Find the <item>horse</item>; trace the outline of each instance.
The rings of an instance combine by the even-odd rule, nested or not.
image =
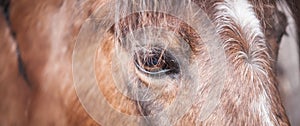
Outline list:
[[[7,0],[2,3],[3,8],[0,17],[1,48],[0,75],[0,96],[2,100],[0,107],[0,125],[27,125],[32,126],[57,125],[186,125],[292,125],[300,124],[294,120],[288,120],[298,118],[292,114],[286,113],[286,109],[292,111],[291,104],[284,104],[292,95],[284,95],[292,89],[287,90],[280,79],[280,72],[285,71],[276,67],[287,62],[282,59],[280,46],[287,41],[297,42],[296,20],[293,16],[297,14],[290,1],[278,0],[168,0],[164,1],[148,0],[89,0],[85,1],[65,0],[27,0],[12,1]]]

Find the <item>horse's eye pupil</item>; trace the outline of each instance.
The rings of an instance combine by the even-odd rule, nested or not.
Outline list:
[[[158,65],[159,61],[159,57],[156,56],[158,55],[153,55],[155,56],[152,56],[146,59],[147,60],[145,64],[145,66],[152,67],[156,65]]]

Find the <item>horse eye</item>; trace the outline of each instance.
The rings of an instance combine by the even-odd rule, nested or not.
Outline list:
[[[147,49],[143,49],[136,52],[134,56],[135,64],[139,71],[144,72],[142,73],[152,75],[165,74],[175,74],[179,73],[179,65],[176,60],[169,52],[164,49],[156,47],[154,47]]]
[[[286,29],[288,25],[288,21],[286,15],[282,12],[278,12],[277,15],[278,21],[275,27],[275,28],[277,32],[277,43],[280,44],[281,40],[284,35],[287,35]]]

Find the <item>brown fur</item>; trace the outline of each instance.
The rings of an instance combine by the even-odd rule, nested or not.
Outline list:
[[[0,16],[0,38],[4,38],[0,43],[5,45],[1,46],[5,51],[0,50],[1,62],[3,58],[7,63],[0,66],[0,70],[6,71],[0,75],[0,79],[7,78],[0,81],[0,90],[5,89],[11,90],[11,92],[0,91],[0,98],[6,100],[4,104],[0,106],[1,112],[8,108],[9,112],[3,112],[9,115],[5,118],[0,118],[0,125],[28,125],[32,126],[55,125],[99,125],[87,114],[76,96],[73,85],[72,74],[72,53],[75,41],[81,26],[98,5],[99,6],[108,1],[102,0],[79,1],[69,0],[35,0],[31,1],[25,0],[12,0],[10,10],[11,30],[16,33],[15,40],[9,34],[8,26],[4,22],[3,16]],[[276,42],[276,33],[283,29],[277,26],[285,21],[276,9],[275,2],[270,0],[266,1],[262,0],[255,1],[251,0],[257,15],[261,22],[267,42],[267,49],[259,54],[267,61],[259,65],[264,68],[267,76],[254,70],[250,71],[246,71],[247,63],[246,59],[242,59],[234,60],[234,55],[237,50],[248,52],[250,48],[243,32],[238,26],[219,32],[223,41],[233,37],[236,41],[229,42],[231,46],[226,50],[226,54],[234,71],[233,73],[228,73],[221,99],[220,104],[208,119],[199,123],[196,118],[203,101],[199,100],[192,108],[176,125],[184,125],[194,124],[205,125],[261,125],[258,113],[249,112],[250,102],[258,100],[258,94],[265,90],[267,91],[268,102],[271,108],[271,113],[277,117],[272,118],[275,125],[289,125],[288,119],[278,94],[274,60],[277,55],[278,46]],[[99,47],[103,50],[97,53],[96,66],[101,67],[96,70],[100,90],[102,90],[108,101],[116,108],[121,107],[120,111],[124,113],[136,115],[142,115],[139,104],[117,93],[110,76],[106,75],[112,71],[102,68],[109,68],[112,51],[114,47],[111,43],[113,34],[109,34],[112,35]],[[191,44],[198,39],[186,24],[180,24],[182,29],[178,29],[178,35],[185,36],[187,41],[191,41],[190,46],[193,51],[201,50],[201,54],[194,53],[194,62],[204,62],[209,61],[206,50],[201,43]],[[194,0],[208,15],[213,20],[215,16],[214,4],[223,0]],[[28,82],[23,78],[18,75],[16,55],[16,45],[18,45],[23,63],[25,67],[25,72],[28,76]],[[264,86],[257,83],[252,84],[250,76],[251,72],[257,72],[253,81],[256,82],[260,79],[267,81]],[[202,71],[204,79],[210,79],[210,74],[206,71]],[[203,63],[202,66],[208,70],[213,69],[209,64]],[[198,94],[199,99],[207,96],[204,94]],[[196,59],[197,55],[202,55],[204,59]],[[9,101],[10,98],[15,99],[16,103]],[[238,100],[242,100],[240,105],[236,105]],[[158,19],[153,22],[159,23],[159,16]],[[26,82],[31,87],[25,87]],[[273,18],[279,21],[274,23]],[[223,22],[214,22],[216,25]],[[165,103],[164,99],[158,102]],[[243,74],[249,75],[243,78]],[[16,40],[16,44],[11,42]],[[14,107],[19,109],[14,111]],[[171,21],[176,19],[169,18]]]

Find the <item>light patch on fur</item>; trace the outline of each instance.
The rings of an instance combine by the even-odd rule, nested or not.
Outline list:
[[[258,102],[254,102],[252,105],[252,108],[253,106],[255,112],[258,113],[259,113],[260,116],[262,121],[262,124],[268,126],[274,126],[274,125],[270,119],[270,112],[269,110],[270,106],[267,101],[267,95],[268,94],[264,93],[260,95],[259,96]],[[273,115],[272,117],[274,117]]]
[[[271,58],[268,52],[268,46],[267,48],[265,37],[263,32],[261,26],[259,19],[257,18],[252,5],[246,0],[226,0],[223,2],[216,3],[216,9],[218,10],[215,15],[216,15],[215,22],[217,22],[217,32],[222,33],[229,28],[238,32],[237,35],[242,36],[243,40],[247,42],[246,44],[250,46],[246,53],[245,51],[240,51],[236,52],[235,58],[234,60],[247,59],[254,69],[261,72],[267,76],[266,70],[261,66],[270,66],[267,60]],[[230,41],[240,41],[233,38],[229,38],[231,39],[226,40],[224,45],[225,49],[233,45],[230,43]],[[247,74],[242,74],[245,75]]]
[[[235,31],[235,34],[240,36],[249,47],[249,49],[244,51],[238,51],[233,53],[229,55],[229,58],[234,56],[234,60],[246,59],[245,69],[243,71],[242,75],[244,76],[242,80],[244,81],[248,81],[254,86],[259,86],[263,88],[267,83],[271,83],[269,79],[265,82],[262,81],[268,78],[268,74],[267,69],[271,69],[268,59],[272,59],[268,53],[268,46],[267,48],[265,37],[261,27],[260,20],[256,17],[256,13],[254,12],[253,5],[250,4],[248,0],[226,0],[223,2],[216,3],[216,9],[217,9],[215,21],[217,26],[218,33],[226,32],[226,30],[230,29]],[[270,126],[274,125],[270,117],[271,107],[268,103],[269,98],[266,89],[262,89],[262,95],[256,95],[255,100],[251,103],[253,104],[249,110],[259,115],[261,120],[261,124]],[[227,51],[231,47],[233,42],[244,43],[240,40],[235,40],[235,38],[231,38],[224,40],[224,47]],[[248,80],[247,76],[250,76],[250,81]],[[255,81],[253,80],[255,75]],[[240,45],[243,49],[242,45]]]
[[[264,35],[261,29],[260,22],[256,16],[255,11],[254,13],[253,6],[246,0],[225,0],[225,2],[220,4],[216,7],[219,10],[221,10],[216,14],[222,16],[222,15],[226,15],[230,16],[241,29],[242,27],[242,30],[246,36],[245,36],[247,41],[250,42],[250,41],[253,42],[255,37],[257,36],[264,37]]]

